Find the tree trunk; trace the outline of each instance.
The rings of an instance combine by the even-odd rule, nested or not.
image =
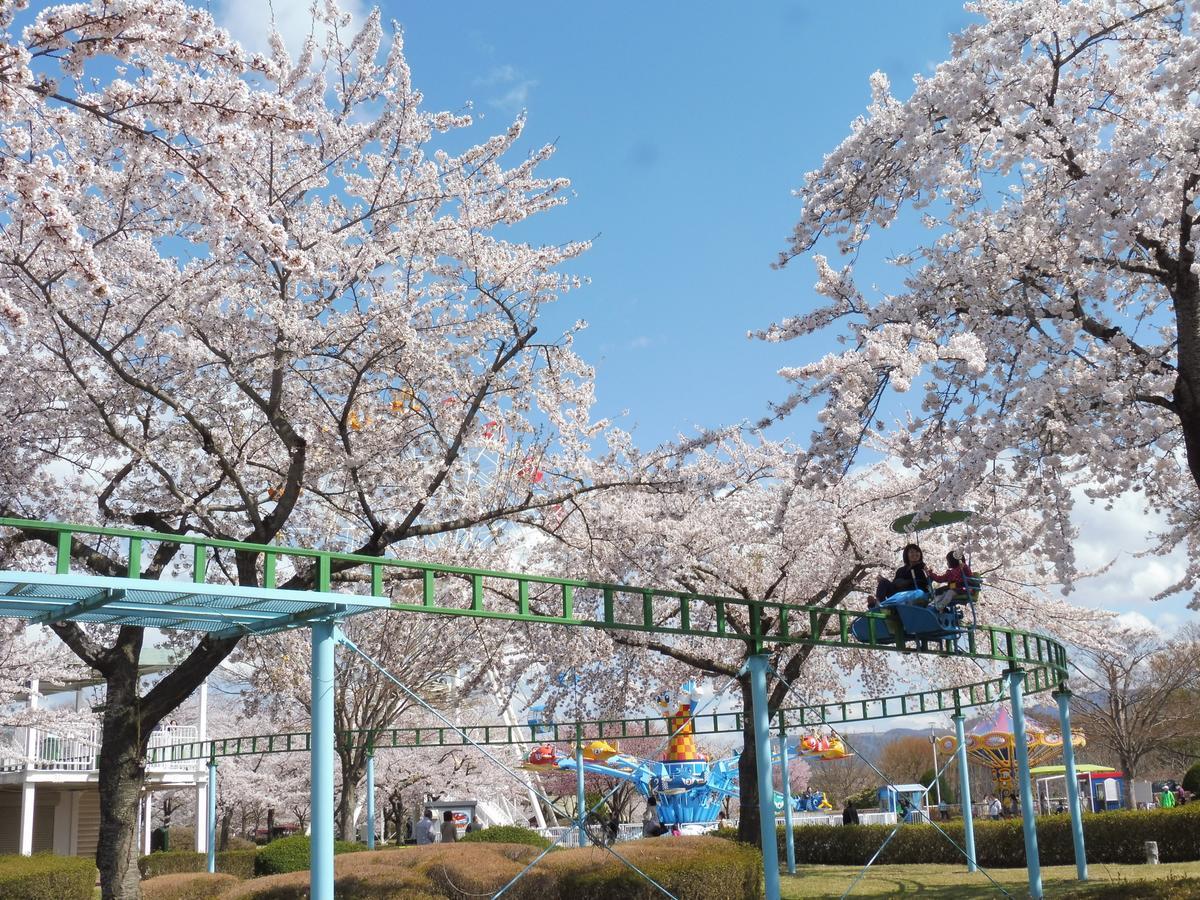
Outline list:
[[[359,784],[365,776],[366,765],[365,756],[360,760],[356,758],[358,754],[352,752],[341,754],[342,781],[341,790],[337,811],[337,826],[341,841],[355,841],[354,815],[358,797]]]
[[[1138,761],[1122,755],[1120,762],[1125,776],[1124,783],[1123,804],[1126,809],[1136,809],[1136,802],[1134,798],[1133,786],[1138,765]]]
[[[743,704],[743,749],[738,761],[739,783],[739,809],[738,840],[761,848],[761,838],[757,776],[756,746],[753,722],[751,689],[748,674],[738,678]]]
[[[221,824],[219,841],[218,846],[219,851],[225,851],[229,849],[229,837],[234,813],[233,808],[229,808],[221,817]]]
[[[104,709],[99,765],[100,826],[96,855],[103,900],[137,900],[141,897],[139,872],[136,863],[138,852],[136,837],[137,808],[145,777],[144,756],[148,735],[142,735],[137,694],[137,658],[141,642],[139,638],[132,647],[132,664],[127,659],[114,668],[107,680],[107,697]]]

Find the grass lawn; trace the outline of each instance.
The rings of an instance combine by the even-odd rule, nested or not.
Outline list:
[[[968,874],[964,866],[944,865],[877,865],[871,867],[855,887],[851,897],[917,894],[930,900],[1002,896],[993,884],[981,873]],[[1115,865],[1095,864],[1089,866],[1089,883],[1103,896],[1136,898],[1140,895],[1134,882],[1142,880],[1190,877],[1200,879],[1200,862],[1156,865]],[[822,866],[797,866],[797,876],[782,875],[782,898],[839,898],[860,871],[857,867]],[[1082,885],[1075,880],[1075,866],[1055,866],[1042,869],[1044,890],[1047,898],[1070,896],[1086,897],[1092,891],[1080,892]],[[992,869],[988,874],[1015,898],[1027,897],[1027,872],[1023,869]]]

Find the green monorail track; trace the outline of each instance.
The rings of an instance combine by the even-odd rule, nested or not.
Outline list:
[[[541,575],[520,574],[318,550],[55,522],[0,518],[0,527],[43,538],[54,551],[44,562],[53,572],[0,572],[0,616],[16,616],[38,622],[73,621],[204,631],[222,636],[275,632],[305,627],[313,621],[374,611],[460,616],[545,625],[631,631],[678,638],[714,638],[742,641],[757,651],[768,645],[808,645],[896,652],[883,614],[700,594]],[[1067,677],[1067,655],[1061,643],[1037,633],[985,624],[968,628],[963,646],[950,641],[933,643],[914,652],[995,662],[1025,673],[1026,693],[1053,689]],[[838,725],[933,711],[956,711],[993,702],[1002,695],[1003,678],[884,697],[789,708],[779,712],[788,728]],[[575,724],[539,725],[536,738],[530,726],[484,725],[457,730],[443,727],[389,729],[373,734],[351,731],[339,739],[357,744],[370,741],[376,749],[518,744],[576,738]],[[308,733],[236,737],[154,748],[149,762],[308,750]],[[615,739],[666,735],[662,719],[650,717],[579,722],[585,739]],[[123,570],[121,577],[99,577],[74,572],[102,543],[109,559],[116,553]],[[742,712],[698,715],[694,729],[701,734],[743,730]],[[231,584],[227,574],[250,561],[260,585],[248,587]],[[169,557],[165,579],[143,578],[143,559]],[[868,642],[855,641],[850,632],[852,621],[864,615],[870,623]]]

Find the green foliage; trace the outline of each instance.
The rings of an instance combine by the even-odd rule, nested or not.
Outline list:
[[[149,879],[169,874],[205,872],[207,862],[207,854],[181,850],[153,853],[139,858],[138,867],[143,879]],[[257,849],[252,848],[217,852],[216,857],[216,869],[218,873],[230,874],[238,878],[249,878],[254,876],[256,868],[255,864]]]
[[[520,826],[492,826],[481,830],[468,833],[461,838],[459,842],[476,842],[518,844],[530,845],[542,849],[549,847],[551,842],[536,831]]]
[[[239,879],[229,874],[217,874],[186,872],[161,876],[144,881],[141,886],[143,900],[209,900],[222,895],[225,891],[239,883]]]
[[[934,770],[932,767],[922,772],[918,780],[919,783],[931,789],[929,797],[934,798],[937,796],[934,786]],[[949,785],[944,775],[939,779],[942,797],[948,799],[954,796],[950,790]],[[876,805],[878,800],[874,800],[870,805]]]
[[[8,900],[92,900],[97,870],[92,860],[78,857],[66,857],[43,853],[27,857],[19,855],[0,855],[0,896]]]
[[[1085,842],[1089,863],[1144,863],[1144,841],[1158,841],[1160,860],[1165,863],[1200,860],[1200,803],[1172,809],[1160,810],[1117,811],[1084,815]],[[797,826],[795,843],[796,861],[806,864],[863,865],[878,850],[893,829],[888,825],[864,825],[860,826]],[[877,862],[884,864],[962,863],[962,854],[939,834],[933,825],[904,825],[884,849]],[[975,821],[975,838],[978,863],[985,868],[1025,866],[1025,850],[1020,818],[998,821]],[[1074,864],[1074,857],[1069,815],[1038,816],[1037,823],[1039,854],[1042,866]],[[964,842],[961,819],[940,826],[959,846]],[[777,830],[782,854],[785,832]]]
[[[1181,783],[1184,790],[1193,794],[1200,799],[1200,761],[1188,769],[1184,775]]]
[[[852,801],[858,810],[865,809],[874,808],[879,806],[878,787],[867,787],[848,798],[848,801]],[[831,800],[835,806],[836,801]]]
[[[259,849],[255,858],[255,875],[272,875],[295,872],[306,871],[310,868],[310,838],[305,835],[296,835],[271,842]],[[338,840],[334,842],[334,854],[339,854],[363,851],[367,849],[363,844]]]
[[[186,850],[195,846],[195,835],[194,828],[186,826],[171,826],[169,830],[169,845],[172,850]],[[228,850],[254,849],[257,845],[252,841],[231,833],[228,837]]]

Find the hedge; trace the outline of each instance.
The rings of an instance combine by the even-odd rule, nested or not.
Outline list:
[[[56,856],[48,853],[40,853],[32,856],[12,855],[0,855],[0,896],[7,900],[92,900],[98,871],[92,860],[79,857]]]
[[[522,844],[544,849],[550,846],[552,842],[534,830],[521,826],[493,826],[465,834],[458,842],[472,842]]]
[[[143,900],[211,900],[222,895],[227,890],[241,883],[237,877],[229,874],[218,874],[186,872],[174,874],[163,875],[144,881],[141,886]]]
[[[207,865],[207,856],[204,852],[182,851],[156,852],[139,858],[138,867],[143,880],[170,874],[205,872]],[[256,848],[217,852],[216,857],[216,869],[218,873],[229,874],[242,879],[254,877],[255,873]]]
[[[1145,863],[1144,841],[1157,841],[1161,863],[1200,860],[1200,803],[1165,810],[1113,811],[1083,816],[1087,860],[1092,863]],[[862,865],[878,850],[893,829],[888,825],[837,826],[833,825],[796,826],[794,843],[797,862],[808,864]],[[903,825],[878,857],[878,863],[903,864],[961,863],[963,855],[930,824]],[[985,867],[1020,867],[1026,865],[1022,824],[1020,819],[975,821],[975,841],[978,864]],[[1074,854],[1069,815],[1064,814],[1037,817],[1039,857],[1042,865],[1073,865]],[[961,847],[963,843],[962,820],[938,825]],[[778,836],[781,855],[785,844],[785,831],[780,827]]]
[[[255,857],[255,875],[273,875],[310,870],[310,837],[305,835],[294,835],[289,837],[279,839],[259,848]],[[334,840],[334,854],[350,853],[367,850],[366,846],[358,843]]]
[[[169,833],[169,845],[172,850],[186,850],[195,846],[195,832],[193,827],[187,826],[173,826],[168,829]],[[228,850],[254,849],[258,846],[255,842],[231,833],[228,837]],[[218,828],[218,846],[219,848],[220,832]]]

